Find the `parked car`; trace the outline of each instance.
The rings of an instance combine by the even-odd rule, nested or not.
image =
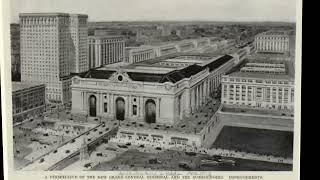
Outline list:
[[[161,161],[157,158],[152,158],[154,159],[149,159],[148,163],[149,161],[149,164],[160,164],[163,162]]]
[[[83,166],[86,168],[92,167],[92,163],[88,163]]]
[[[125,145],[118,145],[119,148],[129,148]]]

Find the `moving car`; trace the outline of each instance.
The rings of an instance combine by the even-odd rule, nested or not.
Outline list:
[[[214,160],[208,159],[202,159],[200,162],[201,166],[214,166],[219,165],[219,162]]]

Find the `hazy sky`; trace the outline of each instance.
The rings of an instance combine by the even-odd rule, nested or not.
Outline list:
[[[11,22],[18,22],[18,13],[41,12],[55,12],[78,13],[89,14],[89,21],[111,21],[134,20],[187,20],[232,21],[286,21],[295,22],[296,7],[296,0],[11,0]]]

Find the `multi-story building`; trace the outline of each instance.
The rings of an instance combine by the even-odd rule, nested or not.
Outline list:
[[[222,42],[218,41],[214,41],[217,39],[214,37],[207,37],[209,38],[189,39],[179,41],[169,42],[165,42],[155,43],[138,47],[126,47],[126,62],[133,63],[142,61],[156,57],[171,55],[176,53],[187,52],[193,53],[202,52],[209,48],[217,50],[219,48],[221,48],[230,45],[234,41],[230,40],[226,40]]]
[[[12,97],[13,123],[15,124],[20,122],[28,118],[29,118],[40,115],[45,111],[45,85],[43,84],[30,84],[17,82],[13,82],[12,85]]]
[[[155,53],[153,48],[151,47],[143,46],[139,46],[141,47],[126,47],[125,50],[125,62],[130,63],[134,63],[142,61],[149,59],[155,58]]]
[[[71,37],[73,41],[73,43],[71,47],[72,51],[70,52],[74,53],[72,55],[73,61],[71,68],[71,72],[74,73],[79,73],[87,71],[89,68],[88,57],[87,59],[88,51],[88,45],[87,47],[88,39],[88,27],[87,23],[88,15],[78,14],[70,14],[70,29]]]
[[[70,87],[70,72],[80,72],[86,70],[88,65],[84,62],[86,58],[86,47],[83,46],[86,41],[86,29],[87,15],[71,15],[63,13],[24,13],[20,15],[21,59],[21,81],[29,83],[42,83],[46,84],[46,99],[51,102],[58,103],[68,103],[71,97]]]
[[[287,31],[268,31],[259,34],[255,36],[255,42],[254,42],[257,52],[268,53],[289,53],[290,50],[289,45],[289,36]]]
[[[92,68],[101,67],[99,66],[110,64],[121,62],[125,61],[125,53],[124,49],[125,45],[125,41],[123,36],[111,36],[103,35],[105,36],[100,36],[94,35],[96,36],[89,36],[88,45],[89,53],[89,67]]]
[[[10,24],[10,30],[11,48],[11,64],[12,80],[15,81],[19,81],[21,80],[20,61],[20,35],[19,24]]]
[[[240,64],[239,68],[235,69],[229,74],[222,77],[222,103],[226,105],[230,105],[254,108],[273,109],[278,109],[293,110],[294,106],[294,70],[291,62],[285,61],[257,61],[247,60]]]
[[[231,69],[234,65],[234,57],[227,55],[219,56],[204,54],[190,54],[181,53],[169,56],[161,57],[123,66],[119,68],[103,67],[89,70],[87,73],[83,73],[73,77],[72,86],[72,113],[77,116],[86,116],[89,118],[100,118],[102,122],[117,119],[122,124],[118,132],[118,136],[122,142],[129,142],[133,143],[142,133],[145,140],[155,138],[154,142],[165,144],[183,140],[187,144],[191,146],[202,146],[203,142],[211,139],[207,134],[210,130],[215,122],[215,118],[205,117],[202,122],[188,125],[184,124],[196,120],[184,121],[188,118],[191,118],[192,114],[197,112],[211,100],[210,96],[220,85],[221,76]],[[123,135],[130,136],[127,140]]]
[[[91,70],[73,78],[72,91],[72,112],[87,115],[94,117],[99,116],[115,119],[133,119],[143,121],[153,121],[166,124],[173,124],[184,116],[188,116],[203,104],[212,92],[219,86],[220,82],[221,76],[234,65],[234,57],[227,55],[220,57],[215,57],[208,55],[203,55],[199,54],[195,55],[189,54],[185,55],[179,54],[171,57],[157,58],[117,68],[104,67]],[[149,103],[156,115],[153,120],[150,120],[146,113]]]

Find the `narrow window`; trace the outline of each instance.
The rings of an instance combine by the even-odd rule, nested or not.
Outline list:
[[[137,115],[137,105],[133,105],[133,115]]]
[[[108,104],[106,103],[104,103],[104,112],[107,113],[108,111]]]

